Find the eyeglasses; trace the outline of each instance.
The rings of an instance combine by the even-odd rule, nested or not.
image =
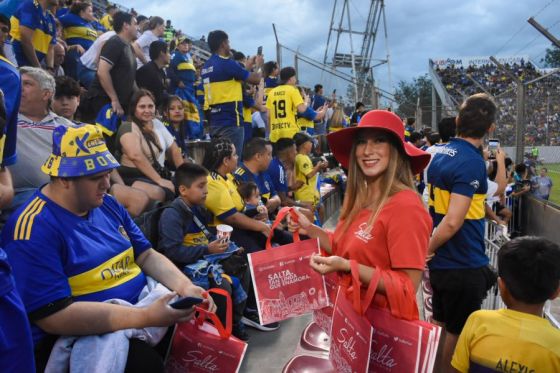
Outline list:
[[[1,26],[3,27],[0,27],[0,30],[4,33],[9,33],[10,30],[9,27],[5,26]]]

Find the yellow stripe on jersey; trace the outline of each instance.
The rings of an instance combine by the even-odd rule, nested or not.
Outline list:
[[[196,233],[188,233],[184,236],[183,241],[183,245],[187,246],[208,245],[208,240],[206,236],[203,232],[200,232]]]
[[[72,27],[67,27],[63,29],[64,38],[66,39],[75,38],[79,38],[94,41],[96,40],[98,35],[96,31],[90,28],[83,26],[70,26]]]
[[[228,103],[238,102],[242,101],[242,87],[241,82],[231,79],[233,80],[206,83],[204,84],[205,98],[209,105],[215,105],[219,104]]]
[[[96,267],[80,274],[72,276],[68,280],[72,292],[72,296],[80,296],[105,290],[119,286],[133,279],[142,272],[134,260],[134,251],[131,246],[129,249],[113,257]]]
[[[430,197],[428,203],[429,206],[434,208],[435,213],[442,215],[447,214],[449,206],[450,197],[451,193],[449,191],[429,185],[429,188],[433,188],[433,193],[430,193]],[[485,218],[485,212],[484,203],[486,196],[485,194],[474,194],[465,219],[472,220],[477,220]]]
[[[194,102],[190,102],[186,100],[182,100],[182,102],[184,110],[184,119],[187,120],[192,121],[197,123],[200,122],[200,115],[197,107],[195,103]]]
[[[29,240],[31,233],[32,226],[34,219],[42,210],[46,202],[37,197],[30,202],[17,219],[14,231],[14,240]]]
[[[52,36],[39,29],[35,29],[33,33],[32,43],[35,50],[44,54],[47,54],[49,46],[52,40]],[[12,16],[10,20],[11,22],[11,32],[10,34],[14,40],[21,42],[20,23],[16,17]]]
[[[243,119],[245,123],[252,123],[252,112],[251,108],[249,108],[243,107]]]
[[[310,128],[314,128],[314,123],[312,120],[302,117],[298,117],[297,119],[297,123],[298,125],[301,129]]]
[[[177,65],[177,70],[181,71],[188,70],[196,70],[194,64],[190,62],[182,62]]]

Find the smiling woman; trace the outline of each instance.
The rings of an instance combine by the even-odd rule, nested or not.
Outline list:
[[[175,194],[175,188],[171,180],[171,174],[164,163],[167,158],[176,168],[184,162],[179,149],[172,136],[166,129],[162,122],[155,118],[155,105],[153,96],[148,90],[140,89],[132,98],[130,108],[132,122],[124,122],[119,128],[116,138],[117,155],[120,159],[121,165],[119,172],[127,185],[140,189],[146,192],[151,199],[159,201],[172,200]]]

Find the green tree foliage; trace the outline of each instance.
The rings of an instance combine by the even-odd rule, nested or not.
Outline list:
[[[552,44],[551,48],[547,48],[545,58],[541,59],[541,63],[544,63],[545,67],[552,68],[556,68],[560,67],[560,48],[557,47],[553,45]]]
[[[394,97],[397,103],[396,113],[402,117],[415,117],[416,114],[418,98],[420,98],[420,106],[422,109],[422,119],[423,125],[429,125],[431,118],[431,106],[432,102],[431,89],[431,78],[426,74],[413,79],[411,82],[404,81],[400,81],[397,86]]]

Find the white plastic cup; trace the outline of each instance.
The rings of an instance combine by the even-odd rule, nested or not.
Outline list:
[[[216,226],[217,232],[217,237],[221,242],[226,243],[230,241],[231,234],[233,230],[234,229],[230,226],[225,224],[220,224]]]

